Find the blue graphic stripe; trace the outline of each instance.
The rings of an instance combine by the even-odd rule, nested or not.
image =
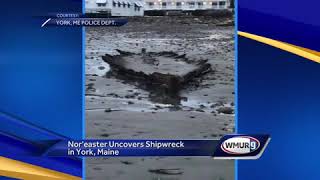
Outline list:
[[[320,51],[320,47],[317,43],[320,42],[320,25],[310,24],[302,23],[304,22],[295,21],[287,17],[279,16],[273,14],[260,12],[261,11],[244,8],[240,4],[238,20],[239,26],[239,31],[247,32],[253,34],[277,40],[316,51]]]
[[[274,179],[287,179],[298,180],[303,179],[318,180],[320,176],[318,168],[318,152],[314,149],[319,149],[318,128],[320,125],[319,116],[320,82],[319,84],[320,70],[320,64],[307,60],[303,58],[281,50],[243,37],[239,37],[239,60],[238,75],[239,79],[238,92],[239,99],[238,114],[239,121],[238,126],[239,133],[267,133],[272,136],[272,140],[261,158],[256,161],[239,161],[238,166],[239,180]],[[266,173],[266,166],[268,171],[273,173]]]

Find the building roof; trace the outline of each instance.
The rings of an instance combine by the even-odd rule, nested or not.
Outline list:
[[[107,3],[107,0],[96,0],[96,3]]]
[[[134,4],[139,7],[143,7],[143,4],[141,2],[137,1],[135,1]]]

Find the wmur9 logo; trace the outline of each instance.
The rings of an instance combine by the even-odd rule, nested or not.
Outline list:
[[[242,155],[252,153],[259,149],[260,145],[260,141],[258,139],[248,136],[238,136],[227,139],[223,143],[222,141],[221,148],[225,153],[235,155]]]

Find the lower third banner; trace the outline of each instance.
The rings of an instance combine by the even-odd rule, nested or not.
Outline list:
[[[107,156],[111,157],[122,156],[209,156],[218,159],[256,159],[260,157],[265,149],[270,140],[270,135],[247,135],[233,134],[231,135],[226,135],[219,140],[159,140],[155,139],[135,140],[121,140],[117,139],[101,140],[69,140],[59,141],[48,149],[43,155],[47,156],[64,157],[68,156],[75,157],[84,157]]]

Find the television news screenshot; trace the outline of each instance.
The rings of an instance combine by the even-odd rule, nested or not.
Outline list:
[[[314,0],[299,1],[277,0],[264,1],[254,0],[71,0],[23,1],[3,1],[1,6],[0,53],[0,180],[260,180],[269,179],[320,180],[318,149],[320,145],[317,135],[320,125],[319,117],[320,83],[320,24],[317,14],[320,3]]]

